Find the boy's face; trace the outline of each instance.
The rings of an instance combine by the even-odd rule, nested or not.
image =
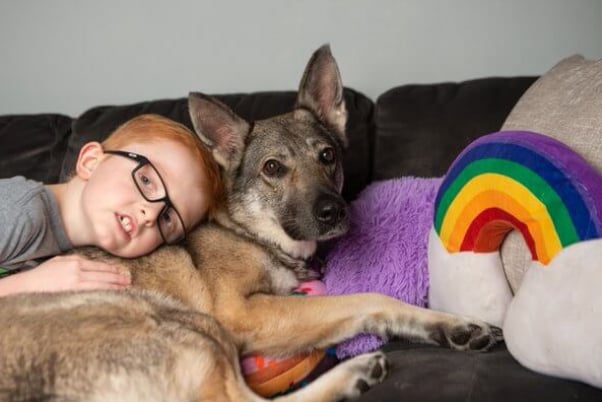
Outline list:
[[[136,161],[117,155],[104,154],[93,166],[93,170],[86,182],[82,194],[82,208],[85,220],[89,226],[91,240],[93,244],[113,254],[123,257],[135,257],[149,253],[164,242],[159,228],[159,215],[165,206],[165,202],[152,202],[145,199],[138,188],[132,176],[132,171],[139,165]],[[205,216],[207,209],[206,195],[201,192],[200,185],[206,178],[201,168],[182,144],[166,141],[149,144],[131,144],[122,149],[144,156],[150,161],[162,178],[169,198],[182,219],[185,228],[189,229],[197,223]]]

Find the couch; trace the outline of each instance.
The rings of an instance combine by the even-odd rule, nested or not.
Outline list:
[[[344,162],[346,178],[343,193],[351,203],[370,182],[405,176],[442,177],[457,154],[470,142],[481,135],[499,130],[510,112],[521,96],[538,78],[532,77],[490,77],[461,82],[394,86],[373,101],[354,89],[345,88],[345,97],[349,115],[348,127],[349,145]],[[509,353],[503,343],[487,353],[468,353],[392,340],[384,347],[391,365],[390,374],[384,383],[370,390],[362,396],[361,401],[534,401],[597,401],[602,400],[602,391],[584,384],[537,374],[521,366]],[[191,126],[184,93],[182,98],[147,101],[129,105],[93,107],[77,117],[49,113],[45,114],[0,116],[0,177],[19,175],[48,183],[54,183],[67,178],[71,172],[79,147],[87,141],[102,139],[120,124],[139,113],[158,113]],[[293,107],[296,93],[291,90],[240,94],[216,95],[246,119],[257,120],[288,111]]]

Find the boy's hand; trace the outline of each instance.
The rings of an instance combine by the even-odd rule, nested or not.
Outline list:
[[[126,274],[120,273],[117,267],[106,263],[87,259],[79,255],[55,256],[35,268],[18,274],[12,275],[0,281],[0,295],[5,295],[13,293],[32,292],[52,292],[72,290],[115,289],[125,289],[131,284],[131,278]]]

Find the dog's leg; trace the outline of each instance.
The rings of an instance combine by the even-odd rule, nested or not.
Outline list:
[[[237,359],[236,360],[227,362],[204,378],[204,383],[200,390],[198,401],[201,402],[205,401],[218,402],[266,402],[267,400],[254,393],[247,385],[244,380],[239,368],[239,363]]]
[[[237,334],[245,352],[261,353],[274,356],[291,354],[318,348],[325,348],[361,333],[375,334],[384,338],[393,337],[402,337],[417,341],[442,345],[461,350],[486,350],[501,338],[501,331],[483,322],[410,305],[380,294],[363,294],[343,296],[289,297],[257,294],[249,297],[244,310],[233,316],[226,325]]]
[[[377,352],[360,355],[345,361],[323,374],[306,386],[289,394],[272,399],[278,402],[334,402],[356,398],[373,386],[383,381],[387,374],[386,359],[382,352]],[[206,376],[205,385],[202,390],[201,401],[223,402],[266,402],[270,400],[253,393],[245,382],[236,363],[227,365],[227,370],[216,370],[213,378]]]
[[[385,355],[381,352],[375,352],[358,356],[341,363],[332,369],[323,374],[308,385],[288,395],[274,399],[278,402],[331,402],[357,398],[372,386],[381,382],[386,376],[387,372]]]

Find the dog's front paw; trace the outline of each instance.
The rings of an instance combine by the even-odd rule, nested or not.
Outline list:
[[[502,329],[483,322],[470,320],[466,321],[462,320],[460,322],[452,323],[442,323],[432,330],[430,338],[439,345],[446,346],[458,350],[486,351],[499,341],[503,339]]]
[[[383,352],[378,351],[373,353],[363,354],[355,357],[339,365],[340,368],[346,372],[345,376],[348,385],[342,392],[341,399],[352,399],[356,398],[373,386],[383,381],[386,376],[388,371],[386,358]]]

